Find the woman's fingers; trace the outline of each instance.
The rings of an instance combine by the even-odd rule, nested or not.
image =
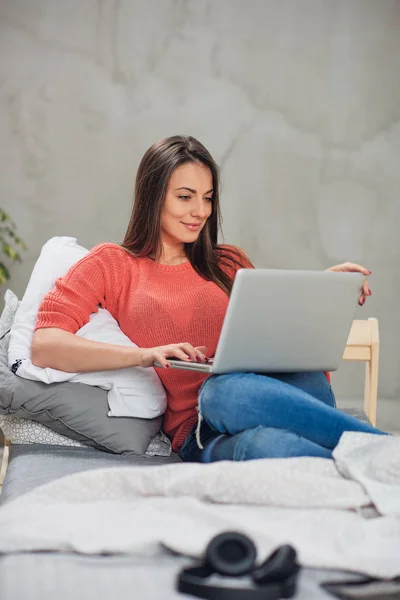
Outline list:
[[[177,358],[183,361],[206,362],[206,357],[204,352],[208,349],[204,346],[194,348],[190,343],[181,343],[179,344],[173,344],[157,348],[153,356],[152,365],[156,362],[163,367],[167,368],[170,367],[168,360],[169,359]]]
[[[361,294],[359,300],[360,307],[361,305],[362,307],[365,303],[367,297],[372,295],[372,293],[369,287],[369,283],[367,279],[363,284]]]
[[[206,362],[205,350],[206,352],[208,347],[202,346],[194,348],[191,344],[187,343],[183,343],[185,344],[180,344],[180,346],[187,354],[190,360],[198,362]]]
[[[342,265],[338,265],[339,269],[341,267],[343,268],[339,270],[342,270],[346,272],[359,272],[363,274],[367,277],[371,274],[371,271],[362,265],[355,263],[347,262]]]
[[[194,348],[191,344],[187,343],[173,344],[166,348],[166,356],[173,358],[178,358],[185,361],[192,361],[196,362],[200,361],[205,362],[205,357],[203,353],[197,349]]]
[[[198,347],[194,348],[204,355],[206,355],[208,348],[205,346],[200,346]]]
[[[177,347],[175,347],[169,355],[172,359],[173,358],[175,357],[185,361],[196,360],[195,356],[192,355],[188,350]]]
[[[366,277],[370,275],[371,274],[370,270],[363,266],[355,263],[346,263],[347,266],[349,271],[352,272],[359,272],[365,275]]]
[[[371,271],[365,267],[361,265],[356,263],[346,262],[329,268],[328,271],[339,272],[359,272],[363,274],[367,277],[367,276],[371,275]]]
[[[356,263],[346,262],[332,267],[328,269],[328,271],[339,272],[360,272],[367,277],[371,275],[371,271],[362,265]],[[369,288],[369,283],[367,279],[363,283],[359,299],[359,305],[362,306],[365,304],[366,298],[372,294]]]
[[[207,362],[208,358],[207,357],[207,347],[205,346],[200,346],[195,348],[198,357],[198,361],[203,363]]]
[[[179,344],[180,349],[185,353],[188,358],[185,359],[188,360],[196,361],[198,356],[200,356],[200,354],[191,344],[187,343],[183,343]]]
[[[366,296],[370,296],[371,294],[370,287],[369,289],[369,284],[368,280],[366,280],[363,285],[362,291],[363,289],[363,294]]]
[[[158,352],[154,354],[153,361],[153,366],[155,363],[155,366],[159,366],[159,365],[164,368],[169,368],[170,366],[166,358],[163,354],[162,352]]]

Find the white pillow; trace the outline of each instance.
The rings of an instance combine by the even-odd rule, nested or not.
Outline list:
[[[137,367],[108,371],[84,373],[69,373],[49,368],[43,369],[31,364],[31,346],[34,328],[40,304],[45,296],[53,287],[57,278],[65,275],[69,268],[89,252],[77,244],[75,238],[67,237],[56,237],[51,239],[44,245],[16,314],[11,330],[8,357],[9,366],[19,376],[48,383],[67,381],[79,382],[99,387],[108,390],[109,416],[126,416],[148,418],[159,416],[165,412],[167,401],[165,391],[154,369]],[[137,347],[121,330],[117,322],[107,310],[102,309],[92,314],[88,323],[76,333],[83,338],[106,343]]]
[[[41,253],[34,267],[24,295],[14,319],[9,346],[9,366],[13,365],[16,360],[30,358],[30,351],[34,328],[39,307],[46,294],[54,287],[56,279],[66,274],[70,267],[87,254],[88,250],[78,245],[75,238],[69,237],[54,237],[43,246]]]
[[[4,296],[4,308],[2,313],[0,317],[0,339],[2,339],[10,330],[14,321],[15,315],[17,311],[19,305],[19,301],[17,296],[9,289],[7,289]]]

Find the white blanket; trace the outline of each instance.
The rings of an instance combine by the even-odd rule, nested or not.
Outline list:
[[[281,543],[292,543],[298,551],[301,564],[306,566],[356,571],[377,577],[391,578],[400,575],[400,438],[377,436],[349,432],[344,434],[334,454],[335,461],[316,458],[271,459],[243,462],[221,462],[208,465],[194,464],[176,464],[159,467],[124,467],[90,471],[62,478],[44,486],[4,506],[0,511],[0,552],[36,551],[72,551],[80,553],[155,553],[161,544],[181,554],[200,557],[211,537],[222,531],[238,530],[249,534],[257,544],[260,559],[264,558]],[[372,505],[377,509],[376,518],[366,518],[364,509]]]

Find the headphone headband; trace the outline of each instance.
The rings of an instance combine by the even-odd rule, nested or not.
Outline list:
[[[292,547],[287,545],[279,547],[261,566],[255,567],[256,550],[252,541],[246,536],[237,532],[225,532],[213,538],[207,547],[205,561],[195,566],[183,569],[178,576],[177,587],[179,592],[210,600],[277,600],[281,598],[290,598],[295,594],[297,575],[300,568],[296,559],[296,552]],[[222,587],[207,584],[207,579],[214,573],[231,576],[239,576],[250,573],[257,588],[242,588]]]
[[[180,573],[178,581],[178,591],[187,594],[210,600],[277,600],[281,598],[289,598],[295,594],[295,582],[290,582],[290,584],[283,585],[277,582],[257,587],[253,589],[244,588],[221,587],[213,585],[207,585],[205,580],[213,573],[208,571],[206,576],[204,566],[192,567],[185,569]]]

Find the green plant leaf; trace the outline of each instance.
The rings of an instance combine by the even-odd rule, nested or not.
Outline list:
[[[15,244],[19,246],[23,251],[27,251],[27,247],[23,241],[19,236],[17,236],[13,230],[7,228],[7,233],[9,237],[13,239]],[[0,228],[0,240],[2,240],[3,239],[1,235],[1,226]]]
[[[21,262],[21,255],[18,251],[17,248],[22,251],[27,251],[27,247],[21,238],[16,233],[16,226],[14,222],[4,209],[0,208],[0,259],[6,257],[12,261],[17,262]],[[11,277],[8,270],[4,263],[0,262],[0,285],[2,285]]]
[[[2,248],[5,255],[9,257],[12,260],[18,260],[18,254],[12,246],[6,242],[3,242]]]
[[[2,285],[6,283],[6,281],[10,279],[10,274],[8,270],[4,264],[0,262],[0,284]]]
[[[15,232],[14,229],[8,226],[3,226],[2,229],[5,232],[13,239],[15,240],[19,238],[18,237]],[[0,227],[1,229],[1,225]]]
[[[0,221],[3,223],[7,222],[8,224],[8,227],[10,227],[15,230],[16,229],[16,225],[15,223],[8,214],[7,212],[6,212],[2,209],[0,209]],[[6,228],[7,226],[3,226],[3,228]]]

